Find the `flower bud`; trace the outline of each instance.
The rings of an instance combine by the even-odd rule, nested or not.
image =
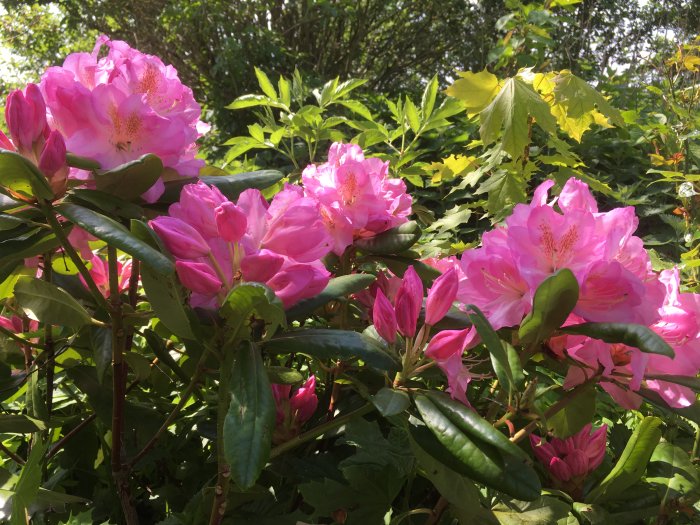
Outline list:
[[[32,152],[34,144],[44,135],[47,129],[46,112],[46,107],[39,88],[34,84],[28,84],[24,93],[20,90],[13,91],[7,98],[5,113],[6,122],[13,141],[21,154],[27,154]]]
[[[403,277],[403,281],[396,295],[395,302],[395,310],[398,329],[401,334],[407,337],[413,337],[416,332],[416,326],[422,304],[424,291],[422,282],[412,266],[410,266],[406,271]]]
[[[213,295],[219,292],[222,286],[221,282],[212,268],[208,265],[204,263],[185,261],[176,261],[175,265],[177,273],[181,283],[188,289],[196,293],[207,295]]]
[[[239,242],[246,233],[247,221],[245,214],[238,206],[230,202],[224,202],[216,208],[215,213],[216,224],[219,236],[228,242],[235,243]]]
[[[381,289],[377,289],[373,310],[373,323],[378,334],[386,341],[391,344],[395,343],[397,327],[396,317],[394,309],[389,301],[384,294]]]
[[[315,393],[315,376],[311,375],[307,381],[293,394],[289,400],[290,410],[291,413],[299,424],[303,424],[311,418],[316,410],[318,403],[318,399]]]
[[[50,133],[44,145],[39,162],[39,168],[46,177],[55,196],[60,198],[65,192],[69,168],[66,162],[66,148],[64,140],[60,132],[53,130]]]
[[[150,221],[150,225],[156,232],[163,241],[166,247],[176,258],[187,259],[195,259],[201,257],[207,257],[211,250],[209,246],[198,232],[192,227],[183,221],[173,217],[163,216]]]
[[[457,272],[453,267],[435,280],[428,293],[426,304],[426,314],[425,323],[432,326],[441,320],[447,313],[455,300],[459,284],[459,280]]]

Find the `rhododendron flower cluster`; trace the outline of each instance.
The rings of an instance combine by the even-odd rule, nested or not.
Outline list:
[[[633,207],[616,208],[608,212],[599,212],[587,185],[576,179],[570,179],[564,186],[558,198],[548,203],[548,191],[554,183],[548,180],[538,187],[530,204],[518,204],[504,225],[484,234],[481,247],[464,253],[460,261],[467,285],[460,288],[458,299],[466,304],[474,304],[483,310],[494,328],[518,325],[531,309],[533,296],[539,284],[559,269],[567,268],[574,273],[580,288],[579,300],[566,324],[589,322],[616,322],[644,324],[666,338],[676,352],[676,358],[646,354],[637,349],[618,344],[612,345],[581,336],[554,337],[549,347],[562,358],[567,354],[582,365],[570,367],[565,386],[570,387],[578,384],[602,368],[603,386],[622,406],[631,408],[639,405],[641,398],[628,390],[638,391],[646,374],[659,373],[695,376],[700,366],[700,359],[696,357],[700,348],[698,324],[691,321],[700,311],[698,295],[679,293],[677,272],[655,273],[641,239],[633,235],[638,223]],[[649,379],[646,386],[657,391],[672,407],[688,406],[695,398],[690,389]]]
[[[112,41],[101,35],[91,53],[75,53],[68,56],[61,67],[51,67],[42,76],[40,87],[48,110],[50,127],[61,132],[64,137],[68,150],[75,154],[96,160],[103,169],[109,169],[151,152],[161,158],[165,167],[185,176],[197,176],[204,162],[194,157],[197,151],[195,142],[209,127],[200,120],[200,107],[193,98],[192,91],[181,83],[174,68],[164,64],[158,57],[142,53],[121,41]],[[143,197],[152,203],[163,193],[164,185],[162,178]],[[101,46],[108,46],[107,56],[100,57]],[[73,176],[84,178],[88,174],[75,172]]]
[[[565,439],[552,438],[547,442],[534,435],[530,435],[530,442],[535,456],[547,469],[555,484],[556,488],[561,488],[575,497],[580,497],[585,479],[590,473],[600,466],[605,456],[606,445],[607,425],[602,426],[593,431],[591,424],[587,424],[577,433]]]
[[[50,129],[46,117],[46,106],[39,88],[34,84],[28,84],[24,90],[17,90],[12,92],[7,99],[5,111],[5,118],[12,141],[0,130],[0,148],[17,152],[39,168],[46,178],[55,197],[61,197],[65,192],[69,168],[66,162],[66,147],[64,139],[60,132]]]
[[[216,188],[200,182],[184,186],[179,202],[170,206],[169,215],[156,218],[150,224],[176,259],[176,270],[183,285],[192,291],[189,302],[196,307],[213,308],[220,304],[228,291],[241,281],[260,282],[269,286],[287,307],[302,299],[316,295],[327,285],[330,275],[319,259],[330,251],[331,241],[319,213],[319,205],[311,199],[305,198],[298,187],[288,186],[276,195],[269,205],[258,190],[249,189],[243,192],[235,204],[230,201]]]
[[[271,384],[276,411],[276,428],[273,434],[273,443],[281,443],[287,441],[298,434],[303,424],[307,422],[313,415],[318,405],[318,398],[315,392],[316,380],[312,374],[307,381],[293,392],[291,385]]]
[[[305,195],[314,199],[320,204],[323,218],[333,240],[333,252],[339,255],[356,239],[373,236],[406,222],[411,212],[412,199],[406,192],[405,183],[400,179],[388,178],[388,163],[376,158],[365,158],[362,150],[358,145],[335,143],[330,146],[327,162],[318,166],[311,164],[304,169],[302,176]]]

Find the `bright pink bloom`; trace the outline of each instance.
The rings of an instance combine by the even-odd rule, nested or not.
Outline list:
[[[404,274],[402,283],[396,294],[394,302],[398,329],[401,334],[406,337],[412,337],[415,335],[417,322],[422,305],[424,293],[423,283],[413,267],[410,265]]]
[[[536,457],[548,470],[556,486],[568,492],[575,497],[581,497],[583,482],[588,475],[600,466],[605,456],[607,426],[603,425],[593,432],[591,424],[587,424],[582,430],[567,439],[551,438],[547,443],[539,437],[531,434],[530,439],[532,449]]]
[[[168,250],[177,258],[192,259],[208,256],[211,250],[210,247],[197,230],[185,222],[175,217],[162,216],[148,222],[162,240]]]
[[[194,157],[196,153],[195,140],[209,129],[207,125],[199,121],[200,107],[194,100],[191,90],[181,83],[174,68],[164,65],[158,57],[144,54],[119,41],[111,41],[103,36],[98,39],[92,54],[78,53],[67,56],[62,67],[51,67],[44,74],[40,85],[50,116],[50,125],[66,136],[66,145],[71,152],[94,159],[106,170],[149,153],[157,154],[167,168],[171,168],[181,175],[196,176],[204,163]],[[162,194],[164,186],[162,180],[143,196],[151,203]],[[99,59],[100,48],[105,44],[109,49],[107,55]],[[82,173],[76,177],[84,178],[90,174]]]
[[[183,285],[187,288],[198,294],[207,295],[216,295],[222,288],[222,282],[211,267],[205,263],[178,260],[176,263],[176,270],[179,278]]]
[[[209,186],[203,182],[199,181],[194,184],[188,184],[181,190],[179,202],[171,205],[169,209],[169,215],[179,219],[196,229],[204,239],[218,237],[219,233],[216,218],[216,209],[223,204],[229,202],[216,186]]]
[[[288,308],[302,299],[312,297],[320,293],[326,286],[330,278],[330,274],[319,260],[309,263],[297,263],[290,259],[286,258],[280,271],[265,283],[270,287],[281,300],[285,307]]]
[[[397,328],[396,315],[393,307],[380,288],[376,293],[376,297],[373,309],[373,323],[378,334],[386,341],[391,344],[394,344],[396,340],[396,334]]]
[[[426,357],[433,359],[447,377],[450,395],[469,407],[470,405],[466,397],[467,387],[473,376],[463,362],[462,355],[465,350],[474,347],[478,342],[478,335],[474,327],[461,330],[444,330],[432,337],[425,352]]]
[[[321,212],[327,228],[333,239],[333,251],[340,256],[353,239],[373,236],[405,222],[411,211],[411,198],[406,192],[406,185],[401,179],[388,179],[388,163],[375,158],[365,159],[361,148],[353,144],[333,143],[330,148],[327,163],[320,165],[308,165],[302,173],[305,194],[314,199],[321,205]]]
[[[243,211],[234,204],[230,202],[224,202],[216,208],[215,212],[217,229],[220,236],[228,242],[236,243],[241,240],[246,231],[247,225],[247,220]]]
[[[271,386],[276,408],[276,427],[273,437],[273,442],[277,444],[287,441],[299,433],[303,424],[311,418],[315,412],[318,404],[318,398],[315,392],[315,376],[311,375],[304,384],[292,393],[290,385],[271,384]]]
[[[457,271],[453,267],[436,279],[428,292],[426,303],[426,308],[425,323],[432,326],[439,322],[447,313],[455,300],[459,284],[459,279]]]
[[[90,264],[89,273],[102,295],[106,298],[110,298],[109,270],[107,261],[96,254],[89,260]],[[128,289],[132,271],[132,261],[128,259],[127,263],[117,262],[117,266],[119,274],[118,281],[118,291],[121,293]],[[87,288],[87,284],[81,275],[79,275],[80,281]]]

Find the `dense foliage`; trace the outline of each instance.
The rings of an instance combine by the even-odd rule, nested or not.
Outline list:
[[[697,141],[700,44],[689,36],[698,16],[686,3],[555,1],[542,4],[459,2],[367,2],[117,2],[9,3],[1,32],[14,38],[15,57],[31,56],[48,66],[7,96],[0,156],[0,518],[14,525],[32,523],[293,524],[691,524],[700,513],[700,227],[700,148]],[[11,19],[19,13],[41,15],[34,19]],[[659,37],[672,30],[678,45]],[[97,32],[128,36],[127,42]]]

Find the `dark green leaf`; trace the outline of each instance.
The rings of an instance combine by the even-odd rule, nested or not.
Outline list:
[[[411,248],[417,242],[421,235],[421,230],[417,222],[411,221],[406,223],[372,237],[356,240],[354,245],[361,250],[372,254],[387,255],[398,254]]]
[[[572,334],[584,335],[610,343],[622,343],[628,346],[637,348],[643,352],[663,355],[673,358],[675,354],[672,348],[657,334],[649,328],[643,325],[620,323],[584,323],[577,325],[573,325],[561,328],[561,332]]]
[[[79,189],[74,189],[64,201],[90,206],[96,210],[126,218],[132,219],[140,219],[143,215],[143,209],[137,205],[110,194],[95,190]]]
[[[46,253],[60,246],[60,242],[53,232],[41,229],[25,238],[7,240],[0,243],[0,264],[15,264],[23,259],[33,257],[40,254]]]
[[[229,199],[236,200],[241,193],[247,189],[253,188],[262,190],[271,186],[284,178],[283,173],[275,170],[263,170],[259,171],[221,176],[204,176],[197,179],[183,179],[166,184],[166,190],[163,196],[159,199],[158,203],[171,203],[179,201],[180,192],[185,185],[194,183],[200,180],[211,186],[215,186]]]
[[[376,395],[373,396],[372,401],[380,413],[385,417],[387,417],[399,414],[405,411],[410,405],[410,400],[407,393],[403,391],[396,390],[386,387],[378,391]]]
[[[683,497],[689,501],[696,501],[700,495],[700,473],[697,466],[692,463],[688,454],[679,447],[671,443],[663,441],[658,444],[651,457],[647,470],[646,481],[656,486],[662,503],[662,508]]]
[[[163,172],[163,162],[155,155],[149,153],[136,160],[126,163],[108,171],[102,172],[96,172],[94,177],[97,190],[128,200],[133,200],[138,198],[155,184]]]
[[[66,153],[66,162],[68,166],[91,171],[99,170],[101,166],[98,162],[92,159],[84,157],[79,156],[71,153]]]
[[[68,293],[51,283],[39,279],[21,278],[15,286],[14,293],[22,309],[30,318],[44,323],[69,327],[76,330],[90,323],[91,317],[85,309]]]
[[[532,502],[505,502],[499,503],[491,509],[501,525],[561,525],[578,524],[578,521],[570,513],[571,509],[570,505],[556,498],[548,496],[543,496],[539,499]]]
[[[275,406],[271,389],[259,350],[253,343],[245,345],[238,350],[234,362],[230,380],[230,404],[224,421],[223,436],[225,457],[231,468],[232,479],[244,490],[253,486],[269,457],[272,433],[275,425]]]
[[[571,270],[563,268],[544,280],[538,287],[534,295],[532,311],[526,316],[521,325],[518,333],[523,344],[528,345],[536,344],[549,338],[554,331],[561,327],[577,303],[579,294],[579,285]]]
[[[328,329],[312,329],[289,332],[273,338],[263,344],[266,351],[279,354],[298,353],[309,355],[321,359],[337,359],[346,360],[361,359],[370,367],[383,371],[398,371],[400,365],[395,358],[386,352],[378,342],[357,332]]]
[[[377,278],[370,274],[353,274],[332,278],[322,292],[316,296],[299,302],[287,310],[287,318],[291,320],[294,319],[302,319],[311,314],[318,308],[333,300],[344,297],[350,294],[358,292],[368,287]]]
[[[91,347],[94,353],[93,358],[94,359],[99,383],[103,383],[105,372],[111,367],[112,357],[112,334],[110,329],[105,327],[91,327],[90,336]]]
[[[253,313],[270,325],[266,335],[271,336],[278,326],[286,326],[286,319],[282,303],[266,285],[251,282],[241,284],[232,289],[223,304],[220,313],[226,320],[227,339],[230,345],[235,339],[246,339],[251,336],[245,333],[243,329]]]
[[[304,379],[303,375],[296,370],[290,368],[279,366],[267,366],[266,370],[269,381],[274,384],[288,384],[292,385],[301,383]]]
[[[38,169],[35,165],[18,153],[0,148],[0,186],[6,188],[12,192],[25,198],[39,198],[49,200],[53,199],[54,196],[46,178]]]
[[[31,418],[25,415],[15,414],[0,414],[0,434],[20,434],[37,432],[46,429],[46,424],[42,421]]]
[[[41,463],[48,444],[39,440],[35,440],[26,463],[22,468],[19,479],[14,489],[15,493],[12,502],[12,512],[11,525],[25,525],[28,523],[25,516],[25,512],[32,504],[39,490],[41,482]]]
[[[128,231],[125,227],[112,219],[87,208],[64,202],[56,207],[58,212],[96,237],[138,259],[158,273],[166,275],[174,272],[174,264],[170,259],[147,244]]]
[[[611,471],[586,497],[586,501],[595,502],[609,500],[623,494],[630,487],[637,483],[644,473],[653,452],[661,438],[661,428],[662,420],[655,417],[645,417],[635,430],[627,444],[620,458]]]

